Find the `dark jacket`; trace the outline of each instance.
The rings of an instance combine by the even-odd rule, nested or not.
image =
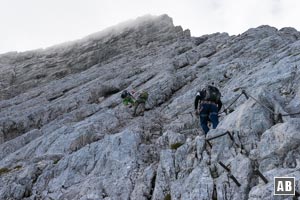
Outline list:
[[[195,109],[196,111],[198,108],[199,101],[203,100],[205,96],[205,92],[206,91],[202,90],[201,91],[197,93],[194,103]],[[218,102],[214,102],[218,105],[218,111],[220,111],[222,106],[222,103],[220,99]]]

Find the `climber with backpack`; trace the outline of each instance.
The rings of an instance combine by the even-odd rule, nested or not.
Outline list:
[[[145,109],[145,105],[149,95],[148,92],[144,91],[142,91],[137,94],[136,94],[134,90],[130,91],[132,92],[128,92],[127,90],[124,90],[121,94],[121,98],[123,99],[123,103],[126,107],[127,106],[129,105],[130,109],[133,105],[134,106],[134,110],[132,115],[135,117],[136,116],[137,116],[138,107],[141,107],[139,114],[143,116]],[[137,96],[136,98],[134,97]]]
[[[219,90],[212,84],[213,85],[208,85],[198,92],[197,93],[194,103],[196,117],[200,115],[200,124],[205,134],[205,135],[209,132],[208,121],[210,120],[212,124],[212,128],[215,129],[217,126],[219,122],[218,117],[218,113],[220,110],[222,106],[221,98],[221,94]],[[199,104],[199,109],[198,107]]]
[[[123,100],[123,104],[126,106],[133,107],[131,106],[135,104],[135,99],[131,93],[126,90],[124,90],[123,92],[122,90],[121,97]]]

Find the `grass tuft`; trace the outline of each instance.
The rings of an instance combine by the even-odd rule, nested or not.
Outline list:
[[[179,147],[183,145],[183,143],[177,142],[178,143],[171,144],[170,147],[171,149],[175,150],[179,148]]]

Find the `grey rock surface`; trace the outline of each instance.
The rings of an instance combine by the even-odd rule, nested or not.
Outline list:
[[[239,35],[230,36],[226,33],[216,33],[199,37],[191,37],[189,30],[184,30],[179,26],[174,26],[171,18],[166,15],[141,17],[134,21],[125,23],[91,35],[83,39],[47,48],[25,52],[12,52],[0,55],[0,199],[33,199],[128,200],[180,200],[231,199],[235,200],[284,199],[273,195],[273,177],[278,176],[296,176],[296,190],[300,193],[300,137],[300,114],[287,115],[300,112],[300,70],[300,32],[292,28],[277,29],[266,25],[250,29]],[[199,119],[194,114],[193,106],[195,95],[200,88],[213,81],[221,90],[224,107],[228,107],[239,94],[244,90],[250,99],[243,95],[227,109],[232,112],[221,112],[218,128],[211,130],[206,137],[199,127]],[[123,89],[149,92],[149,98],[146,104],[146,110],[143,116],[132,117],[132,108],[125,107],[122,103],[120,96]],[[256,174],[258,169],[268,181],[267,184]],[[228,131],[231,133],[216,137]],[[211,147],[205,140],[210,139]]]

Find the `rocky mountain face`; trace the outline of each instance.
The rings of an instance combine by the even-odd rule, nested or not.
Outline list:
[[[227,200],[298,199],[291,196],[273,196],[273,177],[288,176],[296,177],[297,192],[299,192],[300,164],[300,115],[294,114],[300,111],[300,78],[299,74],[300,56],[300,32],[292,28],[277,29],[269,26],[262,26],[250,29],[241,35],[231,36],[225,33],[218,33],[191,38],[190,31],[174,26],[170,17],[164,15],[156,17],[142,17],[133,22],[124,24],[76,41],[41,50],[19,53],[0,54],[0,199],[26,199],[135,200]],[[242,95],[229,107],[230,112],[221,114],[219,126],[207,134],[206,139],[199,126],[199,119],[194,114],[193,104],[196,92],[204,85],[212,82],[218,86],[222,94],[223,105],[227,108],[244,90],[247,95]],[[132,117],[132,109],[123,105],[120,96],[123,89],[150,92],[144,116]],[[213,137],[228,132],[225,136]]]

